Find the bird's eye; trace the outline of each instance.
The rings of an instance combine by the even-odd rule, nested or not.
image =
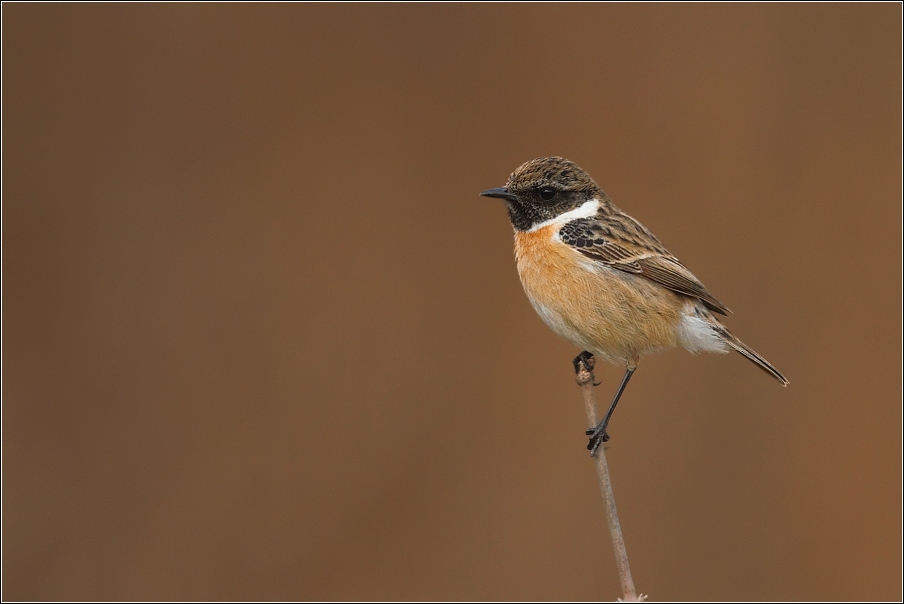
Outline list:
[[[548,201],[553,199],[556,195],[556,190],[549,188],[543,188],[540,192],[540,197],[544,200]]]

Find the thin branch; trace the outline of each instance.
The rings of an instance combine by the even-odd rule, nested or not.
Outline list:
[[[623,594],[621,601],[629,602],[642,601],[647,597],[637,595],[630,570],[624,540],[619,522],[605,454],[604,447],[600,446],[594,456],[596,463],[597,473],[614,550],[616,563]],[[598,423],[596,406],[593,391],[594,383],[593,368],[596,360],[592,357],[583,360],[577,371],[576,380],[582,388],[586,412],[590,429],[594,428]]]

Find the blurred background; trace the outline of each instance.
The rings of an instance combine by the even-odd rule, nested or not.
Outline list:
[[[293,600],[614,600],[620,592],[571,360],[579,351],[553,334],[532,311],[515,273],[511,229],[502,201],[478,197],[531,157],[562,154],[585,168],[621,208],[645,224],[732,310],[729,328],[789,376],[786,390],[741,357],[669,352],[643,361],[612,422],[608,458],[635,582],[653,600],[896,600],[901,598],[901,5],[115,5],[3,4],[3,598],[20,600]],[[624,370],[600,363],[598,401],[608,402]]]

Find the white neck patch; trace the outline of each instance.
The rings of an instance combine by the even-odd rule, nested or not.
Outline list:
[[[551,225],[562,225],[576,219],[595,216],[599,208],[600,204],[598,199],[594,198],[587,201],[577,208],[561,214],[555,217],[532,226],[527,232],[534,232]]]

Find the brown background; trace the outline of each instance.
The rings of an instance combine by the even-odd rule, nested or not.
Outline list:
[[[654,599],[897,599],[901,597],[901,8],[851,5],[492,5],[3,5],[3,595],[7,599],[615,599],[619,590],[570,360],[579,351],[557,337],[533,314],[515,274],[510,227],[501,202],[477,197],[533,156],[563,154],[585,167],[622,208],[642,221],[736,313],[727,325],[791,378],[785,390],[737,355],[698,357],[676,351],[644,360],[615,417],[608,454],[636,585]],[[598,373],[601,400],[614,392],[622,369],[606,365]]]

